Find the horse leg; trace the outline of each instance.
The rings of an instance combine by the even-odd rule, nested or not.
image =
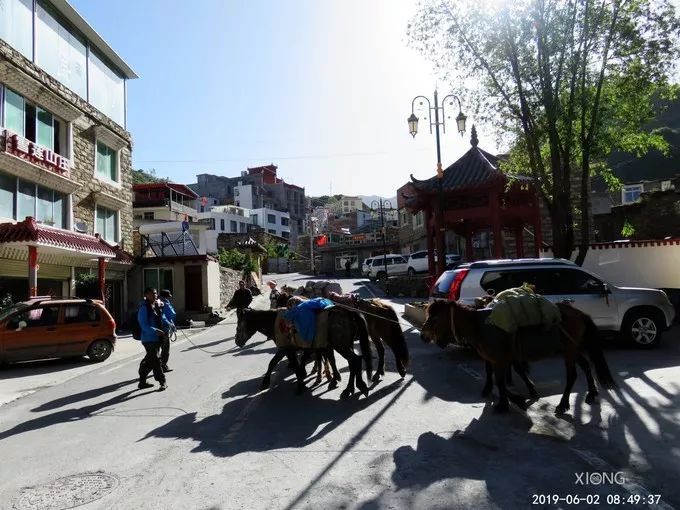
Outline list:
[[[493,386],[493,366],[490,361],[485,361],[485,365],[486,381],[484,387],[482,391],[482,397],[487,398],[491,394]]]
[[[271,374],[274,368],[285,355],[286,355],[283,349],[278,349],[274,356],[272,358],[268,366],[267,372],[264,376],[261,383],[261,389],[266,389],[270,387],[270,382]]]
[[[579,355],[576,360],[576,361],[586,376],[588,388],[588,392],[586,396],[585,401],[588,405],[594,404],[597,398],[598,393],[593,376],[590,365],[588,361],[583,355]]]
[[[321,372],[322,368],[322,351],[318,349],[315,353],[315,359],[313,371],[312,373],[316,373],[316,378],[314,384],[315,387],[321,384],[322,378]]]
[[[540,397],[531,378],[529,377],[527,369],[528,365],[526,362],[516,362],[512,364],[514,369],[517,374],[518,374],[525,384],[528,390],[531,399],[538,400]]]
[[[297,380],[297,394],[302,394],[306,390],[305,381],[305,376],[302,370],[298,361],[296,351],[293,349],[286,350],[286,355],[296,374]]]
[[[506,376],[508,369],[507,363],[496,363],[494,367],[494,374],[499,395],[499,399],[494,407],[494,411],[499,412],[507,412],[509,409],[508,393],[505,384]]]
[[[329,381],[333,380],[333,376],[331,372],[331,369],[329,361],[322,353],[321,355],[323,363],[323,371],[324,375],[328,381]]]
[[[565,352],[565,365],[567,378],[566,385],[563,395],[555,411],[555,415],[563,414],[570,409],[569,398],[572,389],[577,376],[575,362],[575,357]]]
[[[310,349],[304,349],[301,356],[300,357],[300,367],[305,379],[307,376],[306,365],[307,365],[312,354]]]
[[[339,380],[341,382],[341,376],[337,368],[333,349],[328,347],[325,351],[325,356],[330,364],[332,372],[332,379],[329,383],[329,390],[337,388]]]
[[[348,383],[346,387],[341,393],[341,398],[347,398],[354,394],[354,384],[356,372],[355,354],[352,349],[337,350],[347,361],[349,366],[349,379]]]
[[[378,356],[378,366],[376,372],[372,378],[372,382],[376,383],[380,382],[381,378],[385,373],[384,366],[385,368],[385,350],[384,345],[380,337],[372,337]]]

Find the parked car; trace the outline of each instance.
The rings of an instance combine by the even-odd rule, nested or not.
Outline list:
[[[381,280],[391,276],[403,275],[407,274],[408,266],[408,262],[406,258],[399,254],[386,254],[373,257],[368,277],[372,280]]]
[[[521,286],[524,282],[534,284],[537,292],[554,302],[566,300],[590,315],[600,330],[619,332],[621,336],[640,346],[650,347],[659,343],[663,332],[671,326],[675,316],[675,311],[666,294],[661,290],[645,288],[618,287],[610,284],[595,274],[582,268],[570,261],[562,259],[522,259],[518,260],[492,260],[459,265],[456,269],[444,272],[435,283],[431,290],[431,299],[457,300],[467,304],[474,304],[474,298],[488,294],[492,295],[506,289]]]
[[[115,346],[115,321],[100,301],[73,298],[57,299],[43,297],[16,304],[0,313],[0,362],[10,362],[52,358],[70,357],[87,355],[92,362],[100,362],[108,359]]]
[[[407,272],[411,277],[418,273],[423,273],[428,271],[428,251],[423,249],[422,251],[418,251],[411,254],[408,259],[408,265]],[[454,254],[446,254],[446,268],[451,269],[457,265],[461,260],[460,255]],[[438,257],[435,252],[435,263]]]
[[[361,274],[361,275],[367,277],[370,275],[370,267],[374,258],[370,257],[365,259],[362,263]]]

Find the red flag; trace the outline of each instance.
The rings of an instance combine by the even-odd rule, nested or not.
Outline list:
[[[323,235],[317,239],[317,246],[321,247],[322,246],[326,245],[328,241],[328,239],[326,235]]]

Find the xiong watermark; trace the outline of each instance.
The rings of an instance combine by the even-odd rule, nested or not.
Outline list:
[[[625,484],[624,472],[580,472],[574,473],[575,477],[575,485],[589,486],[610,485],[621,485]]]

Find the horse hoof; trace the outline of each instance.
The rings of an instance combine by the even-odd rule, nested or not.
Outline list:
[[[371,380],[372,382],[377,384],[378,383],[380,382],[381,378],[380,379],[380,374],[376,373],[377,374],[374,374]]]
[[[354,390],[352,389],[351,391],[348,387],[347,389],[343,390],[340,396],[343,399],[349,398],[352,394],[353,396]]]
[[[586,404],[591,405],[593,405],[597,400],[598,393],[596,392],[592,392],[594,393],[588,393],[586,396],[585,400]]]
[[[363,397],[368,397],[369,393],[368,387],[364,384],[363,384],[359,386],[358,387],[359,391],[365,396]]]
[[[563,405],[561,404],[557,406],[555,410],[555,415],[560,415],[564,414],[569,410],[570,406],[568,405]]]
[[[402,368],[398,368],[398,372],[401,378],[404,378],[406,374],[406,370]]]
[[[329,390],[333,390],[337,388],[338,384],[338,381],[336,380],[332,380],[329,384],[328,386]]]

